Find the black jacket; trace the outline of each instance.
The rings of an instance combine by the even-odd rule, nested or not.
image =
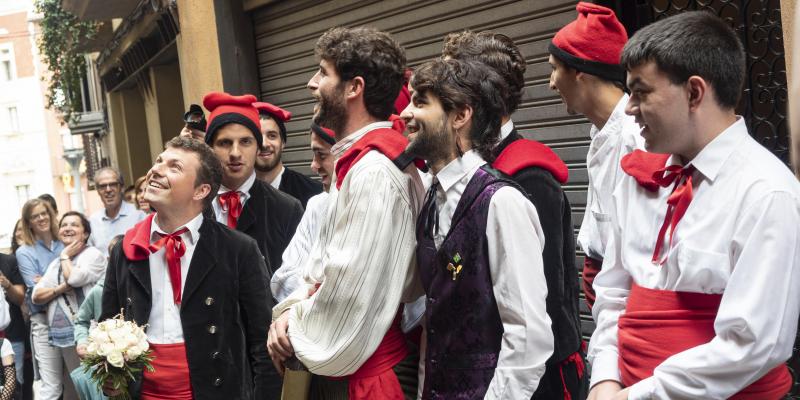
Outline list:
[[[279,190],[290,195],[299,200],[304,208],[305,208],[309,198],[322,192],[322,184],[300,173],[287,168],[285,168],[281,178]]]
[[[528,167],[518,172],[511,178],[525,190],[537,210],[545,238],[543,253],[544,271],[548,289],[546,302],[547,312],[551,319],[554,336],[554,353],[548,361],[548,366],[560,362],[581,348],[579,309],[579,280],[576,265],[575,243],[570,204],[560,184],[547,169],[536,167]],[[515,130],[497,146],[496,154],[500,153],[511,143],[522,138]]]
[[[261,253],[266,260],[267,275],[268,281],[274,272],[281,266],[283,253],[294,235],[297,226],[302,218],[303,208],[298,200],[276,189],[264,182],[256,179],[249,192],[251,197],[246,201],[241,214],[237,222],[236,230],[244,233],[255,240]],[[213,218],[213,211],[209,208],[205,216]]]
[[[265,347],[268,327],[271,321],[272,298],[268,293],[268,279],[264,274],[264,261],[254,241],[245,235],[233,231],[211,219],[204,218],[183,290],[181,310],[181,317],[193,392],[195,399],[264,399],[279,398],[280,380],[274,379],[272,366]],[[124,309],[126,319],[141,325],[148,324],[151,307],[151,286],[149,260],[131,261],[125,255],[120,242],[111,251],[102,299],[102,320],[112,317]],[[140,378],[131,388],[134,399],[138,397]]]

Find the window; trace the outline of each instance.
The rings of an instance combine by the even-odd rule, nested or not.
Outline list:
[[[10,45],[5,47],[0,47],[0,81],[9,81],[14,79],[14,63],[12,51]]]
[[[7,119],[9,123],[10,130],[13,132],[19,132],[19,121],[17,108],[16,106],[12,106],[7,108]]]
[[[30,185],[19,185],[15,186],[17,194],[19,204],[21,205],[28,201],[30,197],[29,194],[30,189]]]

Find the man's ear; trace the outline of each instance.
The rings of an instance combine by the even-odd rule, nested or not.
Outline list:
[[[365,82],[363,78],[359,76],[357,76],[352,79],[346,84],[345,93],[347,100],[355,98],[362,96],[365,88]]]
[[[687,93],[689,108],[690,111],[696,111],[700,106],[704,100],[709,94],[709,85],[701,76],[690,76],[685,85]]]
[[[454,111],[453,124],[453,128],[459,132],[464,126],[468,126],[472,119],[473,109],[470,105],[466,105],[461,108]]]
[[[196,187],[193,195],[193,199],[196,200],[202,200],[206,197],[213,194],[209,193],[211,192],[211,186],[208,184],[202,184]]]

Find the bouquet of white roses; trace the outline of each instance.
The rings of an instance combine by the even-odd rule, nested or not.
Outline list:
[[[151,363],[153,359],[144,329],[132,321],[125,321],[122,313],[113,318],[101,322],[94,327],[90,329],[86,350],[87,354],[82,363],[85,372],[91,374],[92,378],[101,390],[105,385],[123,393],[117,396],[112,397],[113,400],[121,400],[130,399],[127,389],[130,382],[136,379],[137,374],[145,368],[152,372],[153,370]]]

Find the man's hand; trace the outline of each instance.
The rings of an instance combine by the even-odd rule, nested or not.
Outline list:
[[[285,367],[283,366],[283,362],[294,354],[293,348],[288,335],[288,315],[285,311],[276,321],[271,324],[268,336],[267,346],[269,354],[278,372],[283,376]]]
[[[80,359],[84,359],[87,354],[87,346],[85,343],[81,343],[76,346],[76,352]]]
[[[615,395],[614,400],[628,400],[628,396],[629,394],[630,388],[626,388],[622,390]]]
[[[606,380],[595,385],[590,392],[587,400],[608,400],[627,399],[628,389],[624,390],[624,397],[616,397],[623,392],[623,389],[620,383],[612,380]]]

